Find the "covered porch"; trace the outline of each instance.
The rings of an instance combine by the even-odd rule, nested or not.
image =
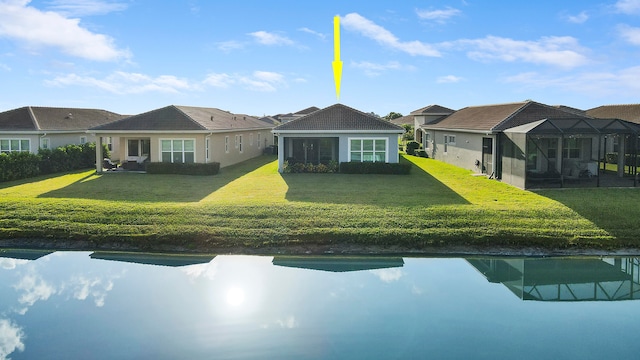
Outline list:
[[[574,187],[634,187],[638,185],[638,125],[617,119],[547,119],[506,130],[519,148],[524,149],[523,158],[524,180],[525,188]]]
[[[292,164],[296,163],[311,164],[315,165],[322,164],[328,165],[331,161],[339,162],[339,137],[283,137],[283,149],[286,161]]]

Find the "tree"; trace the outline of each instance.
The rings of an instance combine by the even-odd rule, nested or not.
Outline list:
[[[390,121],[394,119],[399,118],[403,116],[401,113],[394,112],[390,112],[390,113],[382,118],[388,121]]]

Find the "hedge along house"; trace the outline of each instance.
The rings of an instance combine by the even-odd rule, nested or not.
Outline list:
[[[271,129],[272,125],[250,116],[241,114],[235,114],[214,108],[179,106],[171,105],[90,129],[90,132],[95,133],[100,142],[109,137],[118,138],[120,142],[121,162],[130,168],[143,168],[144,162],[203,163],[218,162],[223,168],[261,155],[265,147],[272,144]],[[96,153],[97,164],[102,164],[102,153]],[[97,172],[103,172],[102,166],[97,166]]]
[[[341,104],[336,104],[278,126],[273,129],[273,133],[278,137],[278,168],[281,173],[284,168],[284,161],[318,164],[322,163],[337,162],[366,161],[395,163],[399,162],[398,137],[405,131],[402,127],[380,118],[360,111]]]
[[[566,168],[577,162],[579,166],[589,163],[597,162],[598,142],[589,143],[585,140],[576,140],[582,137],[593,136],[594,130],[584,123],[562,132],[559,128],[554,128],[552,133],[558,140],[558,144],[550,143],[546,149],[547,157],[557,157],[556,163],[550,162],[546,167],[537,160],[545,157],[540,154],[545,151],[543,146],[536,147],[531,142],[528,147],[526,134],[516,140],[513,135],[517,131],[505,132],[509,129],[547,119],[558,121],[564,119],[585,120],[592,118],[566,110],[531,101],[481,106],[466,107],[438,120],[419,126],[427,139],[423,145],[430,157],[494,178],[521,188],[530,187],[534,182],[527,182],[527,174],[534,176],[537,171],[546,184],[575,185],[579,183],[564,182],[559,176],[545,177],[546,172],[556,167],[557,174],[566,173]],[[632,129],[617,122],[609,126],[597,125],[604,128],[597,131],[621,131],[633,135]],[[561,161],[563,155],[567,155],[568,161]],[[569,174],[565,174],[567,181],[572,174],[570,169]],[[555,146],[555,152],[547,152]],[[626,128],[613,130],[617,126]],[[541,185],[542,180],[535,185]]]
[[[0,152],[4,153],[15,152],[28,152],[37,153],[40,148],[51,149],[72,144],[81,145],[85,143],[96,142],[95,136],[87,133],[87,129],[122,119],[124,116],[108,111],[96,109],[42,107],[27,106],[0,113]],[[117,140],[106,139],[105,142],[117,156]]]

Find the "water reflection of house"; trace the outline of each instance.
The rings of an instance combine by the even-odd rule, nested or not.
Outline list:
[[[282,256],[273,258],[272,263],[277,266],[298,268],[334,272],[344,272],[357,271],[388,268],[403,267],[404,263],[403,259],[399,257],[395,258],[373,257],[343,257],[321,256]]]
[[[18,249],[0,249],[0,258],[7,258],[25,260],[35,260],[50,254],[54,251],[44,250],[40,250]]]
[[[198,264],[207,263],[214,259],[216,255],[165,254],[137,253],[117,252],[94,252],[89,256],[94,259],[125,262],[152,265],[177,267]]]
[[[591,258],[569,259],[565,258],[535,259],[467,259],[467,261],[486,277],[489,282],[501,283],[522,300],[549,301],[611,301],[640,299],[640,258]]]

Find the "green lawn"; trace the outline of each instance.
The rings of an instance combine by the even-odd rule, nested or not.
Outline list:
[[[252,247],[336,245],[364,247],[368,245],[406,249],[417,249],[433,246],[536,246],[552,248],[580,247],[611,249],[625,247],[640,247],[640,189],[563,189],[534,192],[520,190],[494,180],[471,176],[470,172],[430,159],[408,156],[402,160],[414,163],[411,175],[278,174],[274,157],[265,156],[225,169],[215,176],[192,176],[115,173],[96,175],[93,170],[0,184],[0,239],[22,238],[91,240],[97,246],[104,242],[117,242],[150,250],[163,245],[176,245],[191,249],[239,246]]]

